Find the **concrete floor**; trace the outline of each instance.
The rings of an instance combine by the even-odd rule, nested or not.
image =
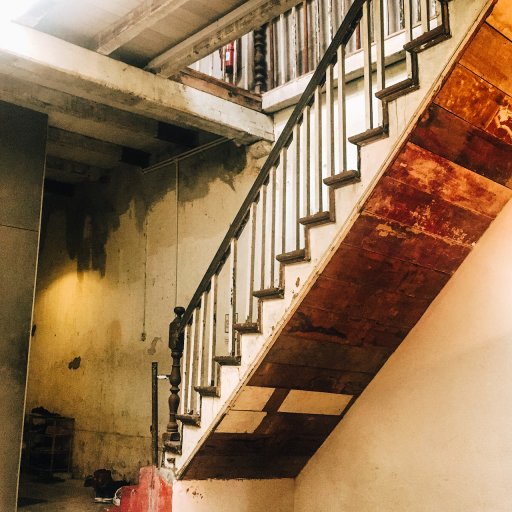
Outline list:
[[[43,499],[47,502],[18,507],[19,512],[104,512],[107,507],[112,505],[98,503],[94,503],[94,492],[92,488],[83,486],[83,480],[75,480],[71,479],[56,483],[42,483],[30,475],[22,475],[20,482],[19,496],[26,498]]]

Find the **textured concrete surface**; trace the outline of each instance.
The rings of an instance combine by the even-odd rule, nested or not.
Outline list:
[[[20,497],[44,500],[46,502],[18,507],[19,512],[104,512],[108,505],[94,502],[94,490],[89,487],[84,487],[82,480],[67,480],[63,482],[48,484],[39,482],[35,479],[26,475],[22,475],[20,482]]]
[[[167,345],[168,327],[177,294],[179,304],[187,304],[261,165],[268,148],[260,143],[247,148],[226,144],[190,159],[146,175],[135,172],[112,173],[110,182],[89,183],[78,187],[70,201],[60,196],[45,196],[34,322],[38,327],[32,341],[26,410],[40,405],[76,420],[73,461],[73,474],[83,476],[103,467],[112,470],[116,479],[136,480],[139,468],[148,465],[151,458],[150,427],[151,419],[151,361],[158,361],[161,373],[169,372],[170,360]],[[160,384],[160,430],[165,429],[168,413],[168,382]]]
[[[0,311],[0,414],[2,421],[0,440],[0,452],[2,459],[0,466],[0,511],[5,512],[15,511],[17,479],[20,451],[28,352],[29,346],[39,230],[47,122],[46,116],[0,102]]]

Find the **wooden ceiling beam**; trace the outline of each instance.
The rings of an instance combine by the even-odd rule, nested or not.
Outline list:
[[[153,149],[154,150],[163,149],[169,145],[158,140],[159,122],[154,120],[58,91],[14,78],[6,75],[0,75],[0,100],[49,115],[49,126],[123,146],[127,146],[143,150]]]
[[[300,3],[298,0],[249,0],[217,21],[209,25],[192,36],[159,55],[150,61],[145,69],[164,77],[171,77],[189,65],[210,54],[217,49],[261,26]]]
[[[91,101],[160,121],[206,131],[247,144],[262,139],[273,142],[274,132],[272,120],[266,115],[185,85],[171,81],[40,32],[11,22],[5,23],[0,34],[0,72],[33,83]]]
[[[92,48],[97,52],[104,55],[109,55],[119,48],[133,39],[145,30],[151,27],[180,8],[187,0],[146,0],[119,20],[100,32],[95,36]]]
[[[48,156],[49,155],[106,169],[114,168],[122,159],[123,151],[123,147],[79,134],[63,130],[50,126],[48,130],[47,147]]]
[[[46,159],[46,170],[45,172],[46,178],[59,182],[70,183],[78,183],[84,181],[95,181],[105,175],[106,170],[93,166],[60,158],[55,156],[48,155]]]

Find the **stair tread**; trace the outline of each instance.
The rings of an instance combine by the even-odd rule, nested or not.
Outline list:
[[[257,298],[263,299],[270,298],[282,298],[284,295],[284,288],[272,287],[268,288],[259,290],[253,292],[253,296]]]
[[[200,426],[200,415],[198,414],[179,414],[175,417],[184,424],[195,426]]]
[[[215,362],[222,366],[240,366],[241,362],[241,356],[216,356],[214,359]]]
[[[311,215],[305,216],[299,219],[299,223],[303,225],[318,225],[320,224],[334,222],[333,214],[329,211],[321,211]]]
[[[196,391],[202,396],[217,397],[220,395],[218,386],[195,386],[194,389]]]
[[[243,323],[237,323],[233,325],[233,329],[238,332],[243,333],[256,333],[260,332],[259,324],[255,322],[247,322]]]
[[[336,189],[349,184],[360,181],[360,172],[353,170],[347,170],[342,172],[323,179],[324,184],[333,188]]]
[[[408,94],[413,91],[419,89],[419,83],[415,76],[415,78],[408,78],[397,83],[380,90],[375,93],[376,98],[382,101],[390,102],[391,101]]]
[[[380,126],[378,127],[369,129],[365,131],[358,134],[352,136],[347,139],[351,144],[362,145],[368,144],[380,138],[386,137],[388,134],[388,126]]]
[[[305,261],[308,259],[305,249],[297,249],[289,252],[282,253],[276,256],[277,261],[281,263],[288,264]]]

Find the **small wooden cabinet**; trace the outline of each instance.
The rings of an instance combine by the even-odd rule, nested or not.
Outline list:
[[[74,431],[74,419],[60,416],[47,416],[35,414],[28,414],[25,429],[25,444],[26,448],[25,461],[29,468],[38,471],[51,473],[58,472],[70,472],[71,468],[71,461]]]

